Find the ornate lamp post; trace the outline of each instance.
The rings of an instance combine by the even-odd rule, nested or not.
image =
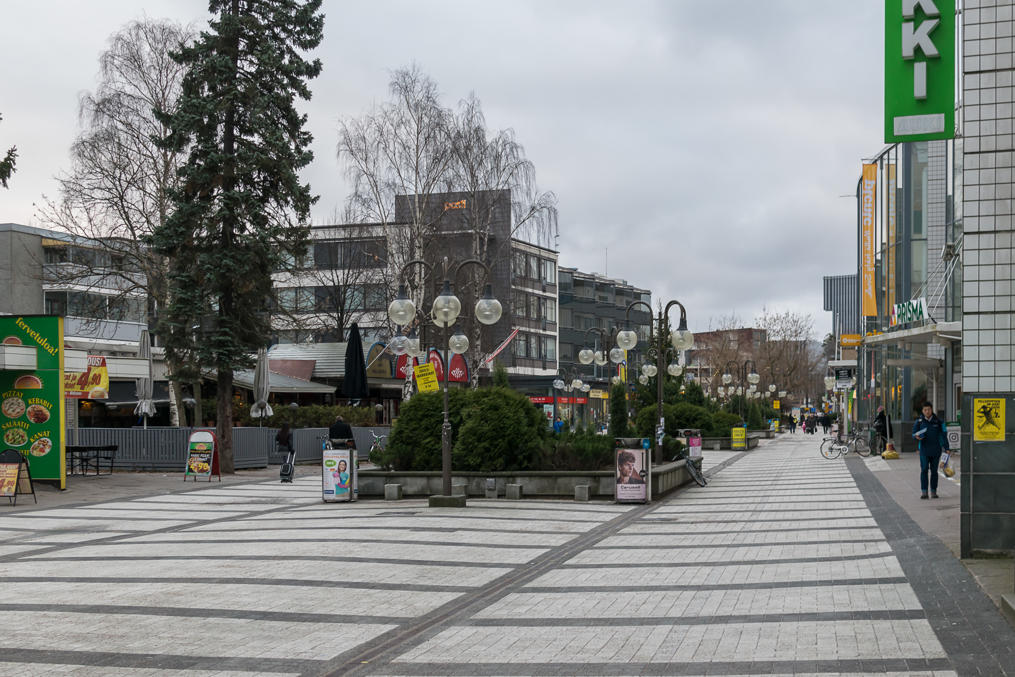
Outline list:
[[[558,369],[558,376],[553,382],[553,387],[558,390],[569,393],[587,391],[586,385],[580,378],[576,368],[572,367]],[[572,413],[569,427],[572,431],[574,427],[574,420],[575,404],[572,400]],[[557,414],[557,397],[554,395],[554,415],[556,420]]]
[[[721,378],[723,384],[730,388],[733,379],[738,377],[738,385],[735,393],[740,396],[739,405],[739,413],[742,423],[747,424],[744,415],[744,400],[748,397],[753,398],[761,378],[757,371],[753,360],[747,359],[741,365],[733,360],[727,362],[724,366],[724,372]],[[750,372],[746,371],[750,364]]]
[[[448,276],[448,264],[445,258],[445,276],[441,292],[434,300],[431,310],[431,317],[435,324],[443,329],[444,347],[442,450],[442,493],[449,498],[452,494],[451,426],[449,420],[448,367],[448,351],[457,354],[465,353],[469,347],[469,341],[460,328],[450,337],[449,330],[461,314],[461,301],[452,291],[452,284],[463,267],[470,265],[479,266],[484,272],[484,279],[488,279],[490,271],[487,265],[477,259],[467,259],[455,265],[452,273]],[[417,259],[405,264],[400,272],[400,283],[397,296],[388,307],[388,316],[393,323],[399,326],[406,326],[416,317],[416,306],[408,296],[405,285],[405,274],[410,267],[419,265],[432,274],[432,267],[423,260]],[[499,301],[493,297],[490,283],[485,283],[483,295],[476,303],[474,310],[476,320],[485,325],[495,324],[502,316],[502,307]]]
[[[603,328],[593,327],[585,331],[586,343],[590,333],[596,333],[597,339],[590,344],[592,347],[583,347],[578,354],[578,360],[583,365],[593,364],[600,367],[607,365],[611,361],[617,364],[623,361],[623,352],[618,350],[608,350],[607,346],[611,345],[615,339],[616,331],[612,334]],[[593,367],[593,380],[595,377],[595,367]]]
[[[663,456],[662,448],[663,404],[663,369],[671,376],[679,376],[683,371],[683,366],[679,364],[678,357],[679,352],[693,347],[693,334],[687,329],[686,309],[679,301],[671,300],[656,316],[657,330],[650,325],[649,347],[655,352],[656,364],[644,363],[642,372],[647,378],[657,377],[657,426],[655,463],[661,463]],[[635,301],[627,306],[625,317],[625,329],[617,333],[617,351],[631,350],[637,346],[638,340],[637,333],[631,329],[629,316],[632,308],[639,305],[644,306],[651,316],[652,308],[645,301]],[[670,310],[675,305],[680,307],[680,318],[678,328],[670,332],[669,337],[662,335]],[[674,360],[665,366],[664,362],[668,353],[667,338],[674,352]]]

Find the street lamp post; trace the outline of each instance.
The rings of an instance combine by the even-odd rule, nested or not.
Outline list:
[[[485,279],[489,278],[489,266],[477,259],[467,259],[455,264],[452,274],[448,275],[448,264],[445,258],[445,276],[441,292],[433,301],[431,317],[435,324],[443,328],[444,348],[443,388],[442,459],[442,493],[449,498],[452,494],[451,425],[449,419],[448,366],[449,368],[448,351],[458,354],[466,353],[470,342],[460,328],[450,337],[449,330],[461,314],[461,301],[452,291],[452,281],[457,280],[458,273],[467,265],[479,266],[484,271]],[[405,285],[405,273],[411,266],[419,265],[432,274],[432,267],[423,260],[415,259],[405,264],[400,273],[400,283],[397,296],[389,305],[388,314],[392,322],[399,326],[405,326],[414,319],[416,312],[415,304],[408,297]],[[482,325],[494,325],[502,316],[502,307],[499,301],[493,297],[491,285],[487,282],[484,287],[483,296],[477,301],[474,309],[475,317]]]
[[[577,369],[573,367],[558,368],[558,377],[554,380],[552,385],[556,389],[570,394],[576,391],[582,392],[586,385],[580,378]],[[574,421],[575,403],[572,398],[571,418],[569,424],[569,430],[574,430]],[[557,417],[557,396],[554,394],[554,416]]]
[[[595,333],[598,338],[598,342],[593,340],[591,348],[585,347],[578,352],[578,360],[583,365],[594,364],[592,378],[596,379],[595,366],[603,367],[608,364],[611,360],[619,364],[623,359],[622,351],[614,351],[607,348],[615,341],[616,330],[612,334],[602,327],[592,327],[585,330],[585,339],[587,343],[589,333]]]
[[[738,379],[737,395],[740,396],[739,407],[742,424],[746,425],[746,420],[744,416],[744,402],[748,397],[753,398],[761,378],[757,371],[753,360],[747,359],[741,365],[734,360],[728,361],[724,366],[724,372],[721,379],[724,384],[730,387],[735,375]],[[746,371],[749,364],[751,371]]]
[[[686,308],[678,301],[672,300],[657,314],[658,332],[650,325],[649,345],[655,350],[656,364],[647,363],[643,364],[643,372],[648,378],[657,377],[657,425],[654,463],[661,464],[663,459],[662,443],[664,422],[663,409],[663,368],[670,375],[676,377],[683,373],[683,367],[679,362],[679,352],[693,347],[693,334],[687,329]],[[630,328],[630,311],[636,306],[641,305],[647,309],[651,318],[652,308],[648,303],[639,300],[628,304],[625,315],[625,328],[617,334],[617,345],[620,350],[629,351],[636,347],[638,342],[637,333]],[[663,335],[664,327],[670,311],[675,304],[680,307],[680,318],[678,328],[670,332],[668,337]],[[674,361],[664,367],[664,360],[668,352],[666,342],[667,337],[675,353]],[[629,369],[624,372],[629,375]]]

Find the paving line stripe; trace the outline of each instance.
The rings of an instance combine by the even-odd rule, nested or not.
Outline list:
[[[576,593],[631,592],[669,591],[678,592],[698,592],[736,590],[790,589],[795,588],[874,586],[906,584],[909,580],[904,577],[869,577],[871,578],[806,580],[802,581],[746,582],[734,583],[694,584],[618,585],[610,583],[602,586],[588,585],[576,585],[549,587],[530,585],[513,594],[520,595],[537,594]],[[11,580],[5,576],[4,581]]]
[[[875,521],[872,513],[866,516],[814,517],[780,518],[751,518],[716,520],[697,520],[692,518],[684,517],[646,518],[638,521],[645,523],[668,523],[691,524],[759,523],[780,522],[828,522],[834,520],[857,520],[861,519]]]
[[[578,663],[551,662],[541,663],[459,663],[405,662],[393,663],[385,667],[383,674],[395,676],[443,675],[447,677],[519,677],[523,676],[542,677],[565,675],[594,675],[624,677],[685,677],[709,675],[816,674],[847,675],[871,675],[877,673],[921,674],[951,670],[951,665],[946,659],[898,658],[894,659],[852,659],[777,661],[738,661],[649,663],[641,662],[619,663],[588,662]]]
[[[433,526],[425,527],[393,526],[389,527],[381,526],[352,526],[342,525],[343,531],[360,530],[383,531],[395,531],[421,533],[450,533],[467,532],[550,535],[573,536],[580,532],[549,530],[518,529],[471,527],[443,527]],[[240,533],[253,532],[262,533],[272,531],[309,531],[320,532],[320,527],[314,526],[306,527],[279,527],[228,529],[208,529],[204,528],[184,529],[182,533]],[[35,531],[32,529],[23,529],[27,531]]]
[[[413,519],[470,520],[491,520],[513,522],[538,522],[544,524],[549,521],[557,523],[580,524],[593,526],[603,524],[603,520],[575,520],[555,518],[551,519],[508,516],[472,515],[447,515],[434,513],[432,514],[421,514],[412,516]],[[283,523],[287,521],[302,521],[329,520],[334,521],[368,519],[389,519],[394,516],[386,515],[354,515],[346,516],[340,515],[302,516],[298,514],[292,514],[287,517],[267,520],[268,525],[274,522]],[[234,520],[239,522],[246,521],[252,521],[258,514],[252,514],[247,518]]]
[[[514,568],[520,566],[518,562],[491,562],[449,561],[391,558],[380,558],[345,556],[305,555],[291,555],[283,553],[262,555],[211,555],[99,556],[35,557],[22,560],[24,562],[79,561],[95,561],[99,562],[116,561],[136,561],[140,562],[186,560],[239,561],[262,561],[268,563],[286,561],[357,562],[362,563],[395,564],[410,566],[431,566],[493,568]]]
[[[770,614],[718,614],[702,616],[666,616],[630,618],[619,616],[597,618],[556,616],[538,617],[527,616],[523,618],[515,616],[502,618],[490,617],[471,618],[460,621],[454,627],[601,627],[608,628],[654,626],[667,626],[678,627],[685,626],[739,624],[763,624],[829,622],[863,622],[909,620],[926,620],[924,609],[898,609],[894,610],[867,610]]]
[[[797,546],[848,544],[875,543],[886,543],[886,538],[829,540],[791,541],[781,542],[749,543],[705,543],[683,544],[659,544],[599,545],[590,549],[596,551],[613,550],[670,550],[693,549],[744,548],[749,548]]]
[[[196,583],[193,576],[177,577],[65,576],[60,577],[48,576],[14,576],[4,575],[1,580],[5,583],[50,583],[111,584],[139,584],[236,585],[328,588],[415,592],[438,592],[461,593],[473,591],[480,586],[450,585],[428,585],[422,584],[316,579],[297,579],[201,577]]]
[[[783,533],[824,531],[842,531],[864,529],[877,529],[877,526],[838,526],[816,527],[799,527],[779,529],[735,530],[709,531],[707,536],[720,535],[741,535]],[[640,538],[650,536],[671,536],[702,535],[699,529],[691,529],[680,531],[626,531],[615,536],[617,538]]]
[[[241,619],[268,622],[392,625],[397,625],[410,620],[411,616],[374,616],[366,615],[287,612],[253,609],[142,606],[136,605],[70,604],[2,603],[0,607],[0,611],[9,612],[71,613],[79,614],[126,615],[195,618]]]
[[[553,545],[520,545],[516,543],[495,543],[460,541],[445,541],[369,538],[338,538],[301,538],[229,539],[174,540],[130,540],[126,542],[106,543],[99,543],[98,546],[111,546],[134,545],[142,546],[153,545],[174,545],[185,544],[189,545],[240,544],[299,543],[363,543],[379,545],[421,545],[443,547],[456,547],[502,549],[517,550],[521,548],[528,549],[539,549]],[[136,539],[144,539],[142,535],[132,537]]]
[[[494,602],[524,588],[526,584],[561,566],[567,561],[623,528],[657,509],[690,488],[686,485],[673,492],[663,501],[637,506],[609,521],[596,526],[566,543],[555,547],[527,563],[486,584],[482,589],[466,594],[403,626],[373,639],[367,648],[355,648],[336,657],[328,663],[328,675],[354,677],[372,672],[380,666],[387,666],[401,653],[411,646],[416,646],[455,624],[456,619],[469,617]]]
[[[0,646],[0,667],[5,663],[24,663],[80,666],[84,668],[91,667],[207,671],[217,675],[232,671],[258,673],[294,673],[313,674],[324,661],[290,658],[202,656],[193,656],[172,654],[124,653],[93,651],[25,649],[20,647]]]
[[[723,560],[684,562],[632,562],[618,561],[607,563],[567,563],[560,565],[561,569],[635,568],[658,568],[662,566],[669,568],[681,568],[701,566],[713,567],[720,566],[755,565],[778,565],[802,563],[812,563],[852,561],[894,557],[894,552],[890,551],[849,555],[838,555],[803,558],[732,560]]]

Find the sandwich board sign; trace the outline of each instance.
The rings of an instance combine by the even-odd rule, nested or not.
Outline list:
[[[213,431],[207,430],[199,430],[193,432],[190,436],[188,444],[188,452],[185,470],[184,481],[189,477],[194,477],[195,482],[200,478],[207,478],[210,483],[212,475],[217,475],[220,482],[221,480],[217,447],[217,438]]]

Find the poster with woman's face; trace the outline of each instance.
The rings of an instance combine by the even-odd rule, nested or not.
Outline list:
[[[338,501],[350,501],[352,494],[352,455],[349,449],[328,449],[323,451],[322,466],[322,499],[327,502]]]
[[[616,456],[616,492],[615,497],[618,502],[643,502],[647,500],[647,452],[642,449],[617,449]]]

